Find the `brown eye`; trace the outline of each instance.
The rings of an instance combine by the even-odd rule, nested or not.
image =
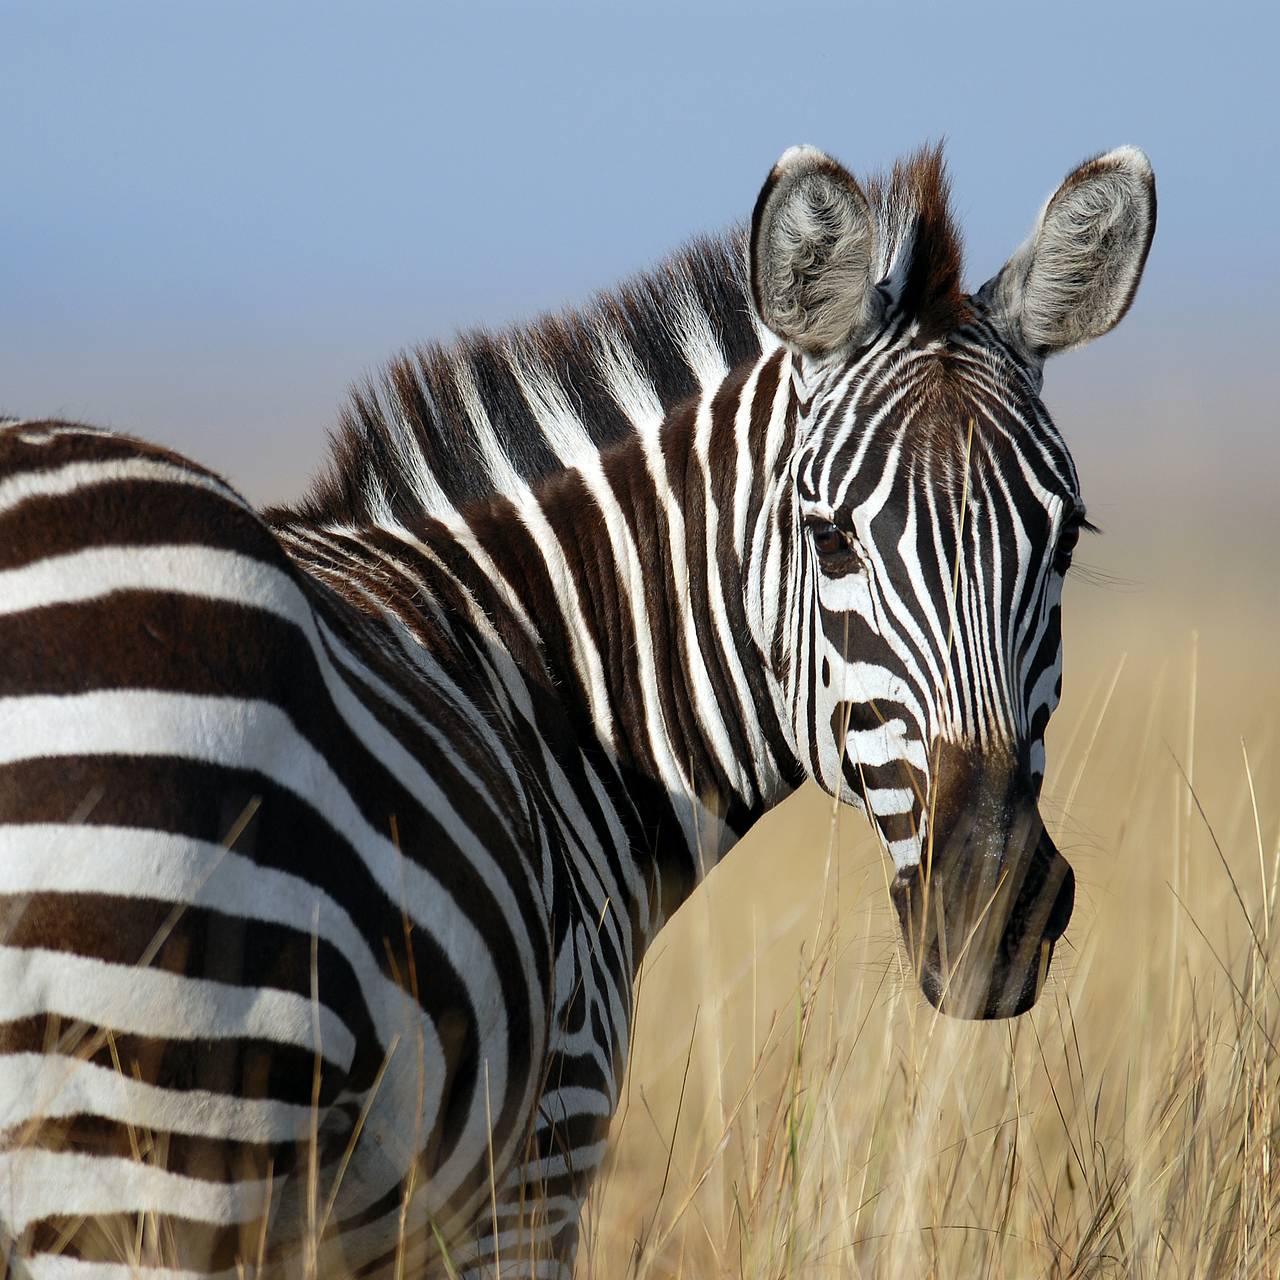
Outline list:
[[[831,557],[850,549],[851,539],[836,525],[827,521],[812,521],[808,527],[813,544],[820,557]]]

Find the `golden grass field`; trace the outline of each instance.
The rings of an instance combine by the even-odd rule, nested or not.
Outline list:
[[[588,1204],[578,1276],[614,1277],[1179,1277],[1280,1275],[1280,916],[1276,912],[1280,841],[1280,581],[1269,545],[1254,540],[1252,562],[1232,573],[1216,570],[1213,551],[1183,555],[1175,538],[1145,555],[1142,581],[1070,581],[1066,594],[1066,694],[1051,728],[1043,815],[1078,876],[1077,909],[1036,1010],[1015,1021],[967,1024],[936,1015],[904,970],[884,859],[865,820],[809,788],[774,813],[711,877],[656,941],[642,975],[632,1063],[609,1162]],[[1134,546],[1112,537],[1083,547],[1081,558],[1107,569],[1132,563]],[[1140,541],[1166,525],[1156,516],[1123,532]]]

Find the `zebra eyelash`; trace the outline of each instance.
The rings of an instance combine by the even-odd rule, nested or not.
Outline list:
[[[1073,568],[1073,558],[1081,533],[1097,533],[1101,531],[1087,519],[1082,511],[1077,511],[1069,517],[1059,537],[1054,551],[1053,564],[1054,570],[1061,576],[1065,577]]]

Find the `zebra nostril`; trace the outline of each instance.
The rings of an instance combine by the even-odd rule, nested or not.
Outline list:
[[[1067,864],[1064,876],[1045,924],[1044,937],[1050,941],[1056,941],[1064,933],[1073,911],[1075,891],[1075,879],[1073,870]]]

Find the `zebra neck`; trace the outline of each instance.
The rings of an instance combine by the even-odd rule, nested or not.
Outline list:
[[[658,430],[638,433],[517,496],[494,499],[464,514],[469,528],[515,596],[515,607],[534,629],[548,677],[575,722],[575,732],[594,737],[616,768],[648,832],[664,883],[664,908],[679,900],[763,813],[795,789],[801,772],[780,723],[754,628],[745,614],[747,541],[757,522],[734,503],[748,503],[761,487],[738,471],[765,453],[749,435],[770,433],[772,405],[785,406],[783,360],[778,353],[732,373],[719,388],[672,411]],[[766,407],[753,413],[752,390]]]

